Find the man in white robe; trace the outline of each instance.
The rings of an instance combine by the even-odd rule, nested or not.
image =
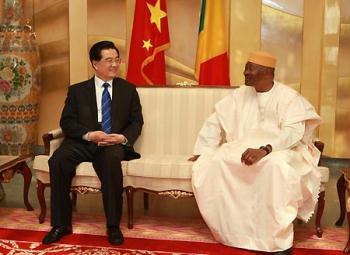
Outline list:
[[[293,236],[293,221],[297,216],[307,222],[312,215],[317,200],[320,183],[320,177],[316,169],[320,154],[312,142],[313,132],[320,122],[320,118],[307,100],[291,88],[274,81],[274,70],[276,59],[267,52],[253,52],[244,69],[245,85],[235,90],[215,105],[215,111],[204,124],[198,136],[194,150],[194,155],[190,160],[194,161],[192,179],[194,194],[201,213],[216,240],[226,245],[241,248],[268,252],[285,255],[292,254]]]

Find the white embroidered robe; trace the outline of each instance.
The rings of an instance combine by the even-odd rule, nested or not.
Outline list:
[[[243,86],[234,90],[232,94],[226,97],[215,105],[215,111],[204,124],[198,136],[193,155],[201,155],[193,166],[192,183],[195,197],[201,213],[208,226],[216,239],[225,245],[254,250],[273,252],[287,249],[291,247],[293,242],[293,221],[297,216],[306,222],[311,217],[317,200],[320,183],[320,177],[316,169],[320,154],[312,142],[313,132],[320,122],[320,118],[310,103],[298,93],[285,85],[275,82],[263,107],[259,106],[258,94],[253,87]],[[248,166],[241,163],[241,155],[248,148],[257,148],[270,143],[273,148],[272,152],[253,165]]]

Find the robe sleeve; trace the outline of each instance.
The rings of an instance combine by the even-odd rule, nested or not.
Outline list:
[[[304,135],[305,131],[306,108],[303,102],[303,98],[299,96],[295,96],[291,101],[284,109],[282,117],[279,125],[280,129],[275,139],[270,143],[274,151],[282,150],[290,148],[296,145],[300,141],[301,141]]]
[[[299,122],[290,124],[283,126],[277,137],[269,144],[272,146],[272,151],[277,151],[287,149],[292,147],[298,143],[303,137],[305,129],[305,124],[304,120]]]
[[[194,155],[201,155],[206,152],[211,151],[216,149],[221,145],[222,141],[222,129],[219,121],[217,117],[217,113],[215,111],[206,121],[203,125],[198,135],[194,148]]]

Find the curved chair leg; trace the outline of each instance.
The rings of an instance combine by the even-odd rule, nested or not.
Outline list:
[[[5,191],[1,182],[0,180],[0,200],[1,202],[4,198],[5,200],[6,195]]]
[[[335,224],[337,226],[342,226],[343,223],[345,218],[345,210],[346,212],[345,203],[345,199],[346,185],[346,181],[343,174],[339,177],[339,178],[337,182],[337,191],[339,200],[340,210],[340,215],[338,219]]]
[[[28,195],[30,184],[31,184],[32,176],[31,170],[26,163],[27,162],[21,162],[21,164],[19,167],[19,171],[17,171],[23,175],[24,182],[23,191],[23,195],[24,203],[28,211],[32,211],[34,210],[32,206],[30,204],[28,199]]]
[[[77,192],[75,191],[70,192],[72,193],[72,209],[75,213],[77,210]]]
[[[346,254],[349,254],[350,252],[350,223],[349,225],[350,221],[350,212],[347,212],[348,228],[348,240],[346,245],[343,251],[345,255]],[[349,197],[347,203],[350,203],[350,199]]]
[[[127,227],[130,229],[134,228],[133,227],[133,199],[134,191],[133,187],[129,186],[127,187],[126,188],[127,203],[128,211],[128,220]]]
[[[147,212],[149,208],[149,194],[145,192],[143,193],[144,207],[144,211],[145,211]]]
[[[323,214],[325,203],[325,191],[323,191],[319,193],[318,203],[317,208],[316,218],[315,222],[316,228],[316,235],[320,238],[322,237],[323,231],[322,227],[321,226],[321,219]]]
[[[39,180],[37,180],[36,191],[37,189],[37,195],[39,202],[41,210],[40,213],[39,218],[39,222],[40,224],[44,222],[45,221],[46,211],[46,204],[44,195],[44,191],[47,185],[43,183]]]

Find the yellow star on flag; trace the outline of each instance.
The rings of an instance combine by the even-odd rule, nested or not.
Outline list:
[[[167,13],[161,10],[160,7],[160,0],[157,0],[156,4],[153,7],[151,4],[147,3],[148,8],[151,13],[150,23],[155,23],[160,33],[161,31],[161,19],[167,16]]]
[[[150,39],[146,41],[144,40],[143,39],[143,44],[142,48],[146,48],[147,52],[151,46],[152,47],[154,46],[151,44],[151,40]]]

